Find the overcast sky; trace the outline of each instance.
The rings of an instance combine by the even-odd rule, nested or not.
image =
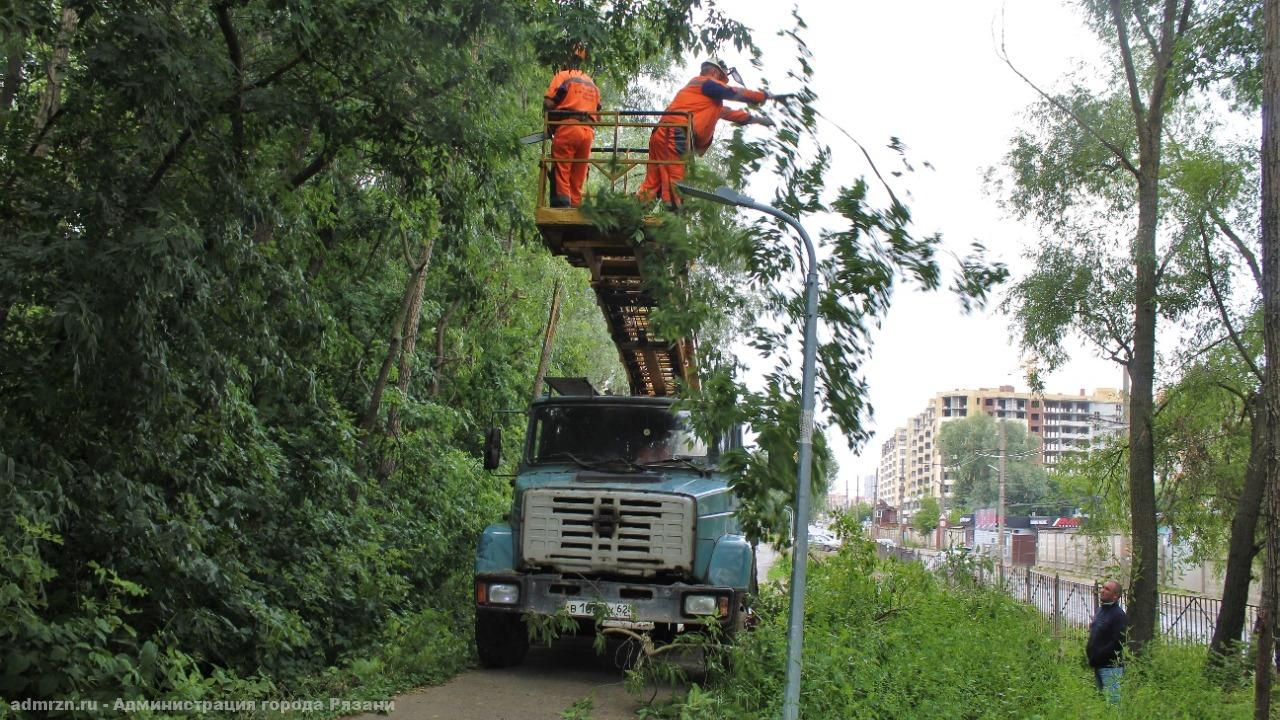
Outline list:
[[[995,1],[898,0],[892,3],[800,0],[798,8],[808,27],[804,37],[811,51],[818,110],[868,146],[883,147],[892,135],[904,140],[914,161],[929,161],[936,170],[919,172],[899,184],[912,192],[911,205],[918,235],[941,231],[948,245],[962,254],[971,240],[980,240],[1017,275],[1026,270],[1021,254],[1029,243],[1042,242],[1034,230],[1009,219],[982,187],[983,170],[998,164],[1036,95],[997,57],[996,44],[1002,27],[1008,53],[1023,72],[1043,86],[1051,86],[1083,60],[1096,60],[1102,50],[1073,9],[1055,0]],[[847,474],[851,485],[876,469],[884,434],[922,410],[930,397],[942,390],[1010,384],[1027,389],[1018,351],[1010,341],[1009,319],[991,310],[966,316],[950,292],[922,293],[904,286],[898,290],[883,329],[877,333],[868,372],[877,436],[856,455],[840,448],[841,482]],[[758,87],[762,73],[775,90],[787,90],[786,69],[795,53],[791,41],[775,38],[776,29],[792,27],[790,3],[721,2],[721,9],[750,26],[765,52],[765,69],[750,69],[748,57],[723,57],[741,68],[747,86]],[[1119,368],[1082,350],[1069,366],[1047,379],[1046,391],[1067,393],[1121,385]],[[855,145],[827,124],[822,137],[835,153],[828,181],[841,186],[870,171]],[[823,225],[812,218],[805,226],[815,238]],[[891,163],[892,155],[886,152],[876,162]]]

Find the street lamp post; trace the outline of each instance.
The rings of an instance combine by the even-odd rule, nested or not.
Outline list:
[[[789,224],[802,239],[807,255],[806,296],[801,403],[798,450],[797,502],[789,614],[786,677],[782,720],[798,719],[802,654],[805,585],[807,569],[807,554],[816,362],[816,325],[818,290],[818,279],[815,250],[807,233],[796,218],[772,206],[758,202],[726,186],[722,186],[713,192],[677,183],[678,190],[690,196],[723,204],[753,209],[773,216]]]

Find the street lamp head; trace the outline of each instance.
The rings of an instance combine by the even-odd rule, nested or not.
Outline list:
[[[681,193],[697,198],[731,206],[754,207],[757,203],[750,198],[726,186],[719,187],[714,192],[681,183],[675,183]]]

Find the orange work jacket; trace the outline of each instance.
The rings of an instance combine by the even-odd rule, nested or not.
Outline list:
[[[693,140],[694,150],[701,156],[710,147],[718,120],[723,119],[739,124],[747,122],[752,115],[744,110],[724,108],[725,100],[758,104],[766,100],[764,92],[725,84],[709,76],[702,75],[694,78],[678,92],[664,112],[692,112]],[[663,116],[664,123],[684,122],[684,116]]]
[[[544,96],[556,104],[549,114],[552,120],[562,120],[574,118],[596,120],[596,116],[592,114],[600,109],[600,93],[593,81],[587,74],[575,69],[562,70],[554,76]]]

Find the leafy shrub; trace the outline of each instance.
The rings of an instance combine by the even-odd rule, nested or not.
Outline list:
[[[1107,706],[1093,688],[1092,672],[1083,664],[1083,638],[1077,632],[1059,639],[1034,609],[987,588],[952,588],[914,562],[877,561],[870,543],[854,540],[834,556],[811,565],[806,621],[801,708],[802,717],[877,718],[1053,718],[1250,717],[1251,706],[1248,692],[1224,693],[1204,675],[1204,648],[1153,646],[1149,656],[1128,666],[1122,688],[1123,700],[1118,709]],[[777,594],[760,602],[761,626],[738,641],[730,672],[712,682],[709,694],[698,688],[678,710],[680,718],[777,718],[783,695],[786,642],[786,602]]]

